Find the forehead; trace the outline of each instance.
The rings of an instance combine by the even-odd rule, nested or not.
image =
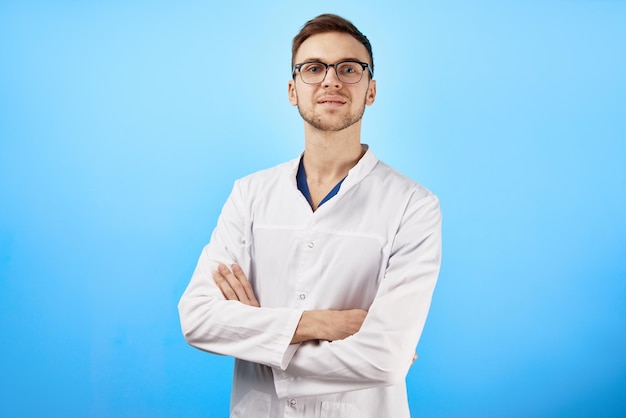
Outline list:
[[[366,62],[370,62],[368,53],[366,49],[357,39],[346,33],[330,32],[313,35],[304,41],[296,53],[295,62],[301,62],[313,59],[318,59],[330,63],[336,62],[342,59],[351,58]]]

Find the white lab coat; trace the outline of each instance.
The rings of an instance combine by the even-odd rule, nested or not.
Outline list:
[[[237,181],[224,207],[210,241],[201,254],[196,270],[179,304],[182,329],[188,342],[199,349],[236,358],[231,399],[231,417],[350,417],[395,418],[409,417],[405,378],[426,319],[439,270],[441,250],[441,218],[438,199],[426,189],[383,163],[368,149],[357,165],[351,169],[337,194],[314,212],[296,185],[297,159],[251,175]],[[368,314],[359,332],[341,341],[320,341],[289,345],[303,310],[366,308]],[[226,301],[210,276],[218,262],[239,264],[249,278],[261,307],[250,307],[236,301]]]

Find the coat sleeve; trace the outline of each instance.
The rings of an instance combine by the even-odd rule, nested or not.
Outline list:
[[[241,191],[240,182],[236,182],[232,192],[222,210],[209,244],[203,249],[191,280],[181,298],[178,306],[182,331],[188,343],[201,350],[237,358],[278,368],[284,369],[299,346],[290,343],[302,314],[301,310],[291,309],[252,307],[239,302],[226,300],[212,278],[212,273],[220,262],[229,266],[235,262],[241,266],[245,274],[249,277],[250,267],[251,222],[246,209],[245,199]]]
[[[433,194],[417,199],[412,197],[404,212],[393,242],[385,274],[366,318],[359,332],[343,340],[331,342],[308,342],[301,345],[285,370],[273,368],[275,388],[279,398],[322,395],[401,383],[405,379],[426,320],[439,271],[441,255],[441,216],[438,199]]]

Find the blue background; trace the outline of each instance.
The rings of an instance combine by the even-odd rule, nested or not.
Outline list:
[[[232,361],[187,347],[180,332],[176,306],[235,178],[298,156],[303,146],[302,121],[287,100],[291,39],[305,21],[327,10],[352,19],[373,42],[378,86],[377,102],[366,111],[362,140],[383,160],[429,187],[440,197],[444,214],[444,260],[431,312],[418,352],[420,356],[407,377],[413,416],[435,417],[626,416],[626,2],[610,0],[349,2],[72,1],[0,1],[0,417],[226,417]]]

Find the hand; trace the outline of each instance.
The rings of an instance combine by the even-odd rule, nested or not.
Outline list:
[[[224,296],[227,300],[235,300],[250,306],[259,307],[260,305],[255,296],[252,288],[241,268],[237,264],[233,264],[230,269],[225,265],[220,263],[217,270],[212,273],[214,281],[221,291]]]
[[[351,309],[349,310],[325,310],[305,311],[302,316],[291,342],[296,343],[313,340],[319,340],[332,341],[344,339],[358,332],[368,312],[360,309]]]

